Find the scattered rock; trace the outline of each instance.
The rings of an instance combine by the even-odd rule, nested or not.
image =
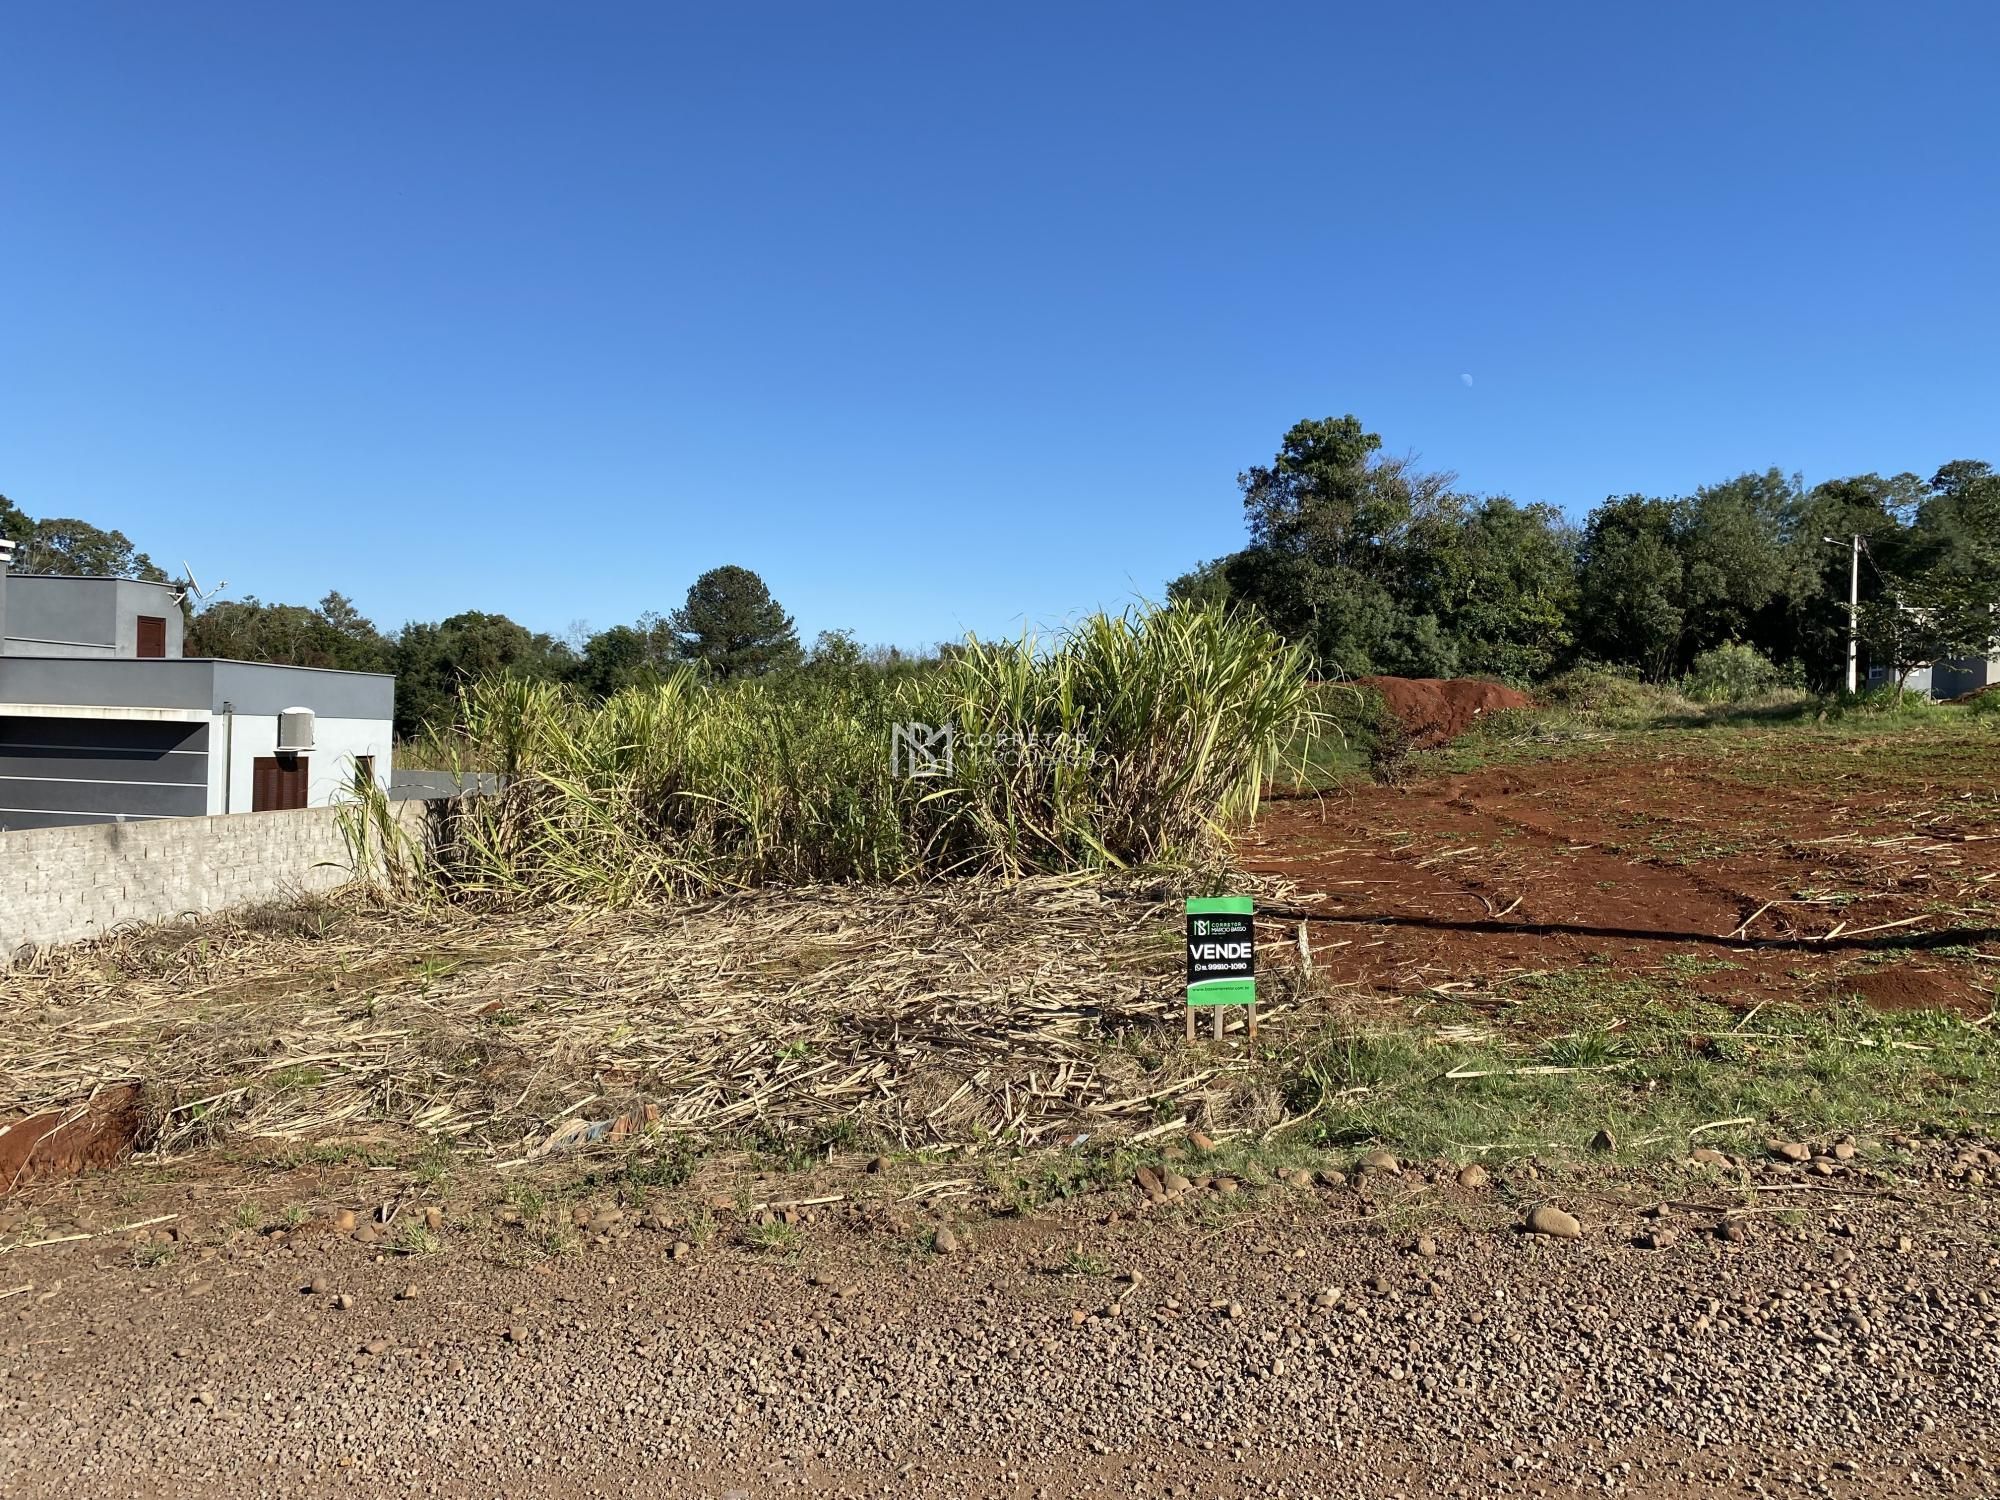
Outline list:
[[[1634,1240],[1641,1248],[1651,1250],[1663,1250],[1671,1247],[1678,1242],[1678,1231],[1671,1226],[1661,1225],[1642,1232]]]
[[[418,1290],[414,1284],[404,1286],[396,1295],[396,1300],[403,1301],[415,1300],[418,1295]]]
[[[1857,1148],[1852,1142],[1843,1141],[1835,1144],[1832,1148],[1832,1154],[1838,1161],[1852,1161],[1857,1155]]]
[[[353,1305],[353,1297],[346,1293],[339,1293],[333,1299],[333,1305],[336,1309],[345,1311],[351,1309]]]
[[[1704,1147],[1693,1150],[1689,1159],[1696,1164],[1716,1166],[1727,1166],[1730,1160],[1726,1154],[1713,1148]]]
[[[423,1217],[425,1228],[433,1232],[441,1231],[444,1226],[444,1210],[438,1206],[429,1206],[424,1209]]]
[[[952,1255],[960,1250],[960,1240],[948,1226],[940,1226],[935,1233],[932,1244],[933,1251],[940,1255]]]
[[[354,1211],[350,1209],[340,1209],[333,1216],[333,1226],[336,1232],[343,1233],[351,1233],[356,1229],[357,1217]]]
[[[1463,1167],[1458,1173],[1456,1179],[1458,1185],[1464,1188],[1474,1190],[1483,1189],[1490,1184],[1490,1176],[1484,1167],[1475,1163]]]
[[[1741,1221],[1731,1218],[1726,1218],[1717,1225],[1716,1232],[1718,1238],[1730,1243],[1741,1243],[1746,1237],[1746,1231]]]
[[[322,1295],[328,1291],[329,1285],[327,1278],[323,1274],[312,1278],[306,1290],[309,1294]]]
[[[1346,1174],[1336,1169],[1321,1169],[1318,1174],[1318,1181],[1323,1187],[1336,1189],[1345,1187],[1348,1180]]]
[[[1166,1195],[1170,1197],[1178,1196],[1191,1190],[1192,1184],[1189,1179],[1177,1171],[1169,1170],[1162,1175],[1161,1182]]]
[[[390,1341],[385,1338],[378,1337],[368,1341],[364,1346],[364,1352],[371,1356],[379,1356],[387,1352],[390,1347]]]
[[[1430,1258],[1435,1257],[1438,1253],[1438,1246],[1436,1240],[1430,1235],[1426,1234],[1419,1237],[1414,1246],[1415,1252],[1419,1257]]]
[[[1357,1165],[1362,1170],[1390,1175],[1398,1175],[1403,1168],[1395,1153],[1385,1148],[1377,1148],[1369,1151],[1360,1158]]]
[[[1137,1170],[1134,1183],[1150,1198],[1157,1198],[1164,1195],[1164,1189],[1158,1176],[1151,1167],[1142,1165]]]
[[[1314,1307],[1323,1310],[1332,1308],[1338,1305],[1343,1295],[1343,1289],[1338,1287],[1330,1287],[1324,1289],[1315,1295],[1312,1301]]]
[[[673,1244],[670,1252],[671,1258],[677,1261],[686,1259],[694,1252],[691,1244],[683,1239]]]
[[[525,1344],[529,1337],[529,1331],[525,1326],[513,1325],[506,1330],[505,1337],[508,1342],[518,1345]]]
[[[1196,1149],[1205,1153],[1216,1151],[1216,1142],[1203,1131],[1196,1129],[1189,1133],[1188,1140]]]
[[[1581,1234],[1581,1226],[1578,1220],[1568,1213],[1548,1203],[1542,1203],[1535,1206],[1526,1217],[1525,1227],[1534,1234],[1565,1239],[1578,1239]]]
[[[1808,1147],[1802,1143],[1790,1141],[1771,1141],[1767,1144],[1771,1155],[1789,1163],[1802,1163],[1810,1159],[1811,1153]]]

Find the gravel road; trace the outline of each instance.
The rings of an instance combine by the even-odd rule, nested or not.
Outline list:
[[[854,1206],[822,1210],[778,1256],[721,1233],[697,1246],[678,1221],[598,1210],[577,1255],[526,1257],[487,1207],[447,1210],[438,1254],[391,1255],[327,1220],[278,1234],[219,1225],[148,1270],[122,1237],[22,1248],[0,1257],[0,1491],[11,1497],[319,1494],[520,1495],[1480,1496],[1586,1492],[1634,1496],[2000,1494],[1989,1451],[2000,1400],[2000,1256],[1984,1189],[1914,1177],[1906,1190],[1819,1183],[1781,1167],[1770,1200],[1802,1208],[1737,1215],[1726,1239],[1715,1211],[1572,1193],[1579,1238],[1526,1233],[1520,1194],[1408,1169],[1361,1187],[1288,1187],[1156,1204],[1130,1189],[1075,1201],[1041,1215],[964,1223],[952,1254],[921,1249]]]

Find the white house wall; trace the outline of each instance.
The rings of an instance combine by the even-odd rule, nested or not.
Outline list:
[[[347,799],[356,756],[374,756],[374,782],[386,791],[390,779],[393,744],[392,724],[385,720],[314,717],[314,748],[308,755],[308,806],[323,806]],[[276,755],[278,726],[277,715],[217,714],[210,733],[211,812],[246,812],[252,809],[255,759]]]

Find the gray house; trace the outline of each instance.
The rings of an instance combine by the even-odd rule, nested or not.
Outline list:
[[[328,805],[351,795],[357,773],[386,788],[391,772],[394,678],[386,675],[182,657],[184,621],[177,591],[170,585],[119,579],[8,575],[8,545],[0,542],[0,830]]]
[[[2000,682],[2000,651],[1988,657],[1972,657],[1936,662],[1912,669],[1905,682],[1905,692],[1947,701]],[[1870,687],[1894,686],[1895,680],[1893,668],[1872,664],[1867,675]]]

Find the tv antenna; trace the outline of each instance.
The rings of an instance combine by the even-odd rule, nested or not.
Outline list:
[[[198,606],[223,592],[228,586],[226,579],[207,590],[200,585],[190,565],[184,559],[183,568],[185,580],[176,593],[176,603],[185,603],[191,599]]]

